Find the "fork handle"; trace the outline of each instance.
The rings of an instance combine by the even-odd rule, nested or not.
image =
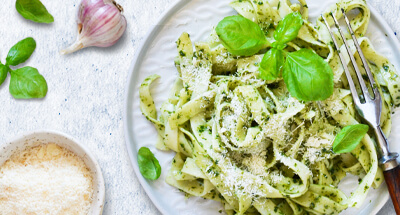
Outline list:
[[[384,171],[384,175],[391,198],[397,215],[400,215],[400,167],[398,164],[396,167],[387,171]]]

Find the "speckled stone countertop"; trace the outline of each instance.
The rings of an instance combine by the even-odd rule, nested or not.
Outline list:
[[[76,14],[80,0],[59,1],[41,0],[55,18],[55,23],[48,25],[34,23],[23,19],[15,10],[15,0],[2,1],[0,9],[0,58],[3,63],[10,47],[18,41],[26,37],[34,37],[37,43],[36,50],[30,59],[24,64],[38,68],[40,73],[45,76],[48,83],[49,91],[45,99],[24,101],[13,99],[8,90],[9,77],[0,88],[0,144],[18,135],[29,131],[45,129],[51,129],[64,132],[78,139],[83,143],[93,152],[101,166],[106,184],[106,199],[104,214],[159,214],[158,210],[149,199],[139,183],[131,165],[125,145],[123,127],[123,106],[125,94],[125,87],[132,59],[150,27],[156,23],[162,13],[168,9],[176,0],[117,0],[123,7],[128,23],[127,31],[119,42],[111,48],[88,48],[71,55],[65,56],[60,55],[58,51],[74,42],[76,34]],[[400,0],[368,0],[369,4],[379,11],[395,32],[400,32]],[[391,203],[387,203],[379,214],[395,214]]]

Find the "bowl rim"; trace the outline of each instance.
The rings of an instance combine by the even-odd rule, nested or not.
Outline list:
[[[10,139],[0,144],[0,154],[1,154],[8,150],[14,143],[22,141],[27,140],[27,138],[35,135],[44,135],[45,137],[49,135],[55,137],[59,137],[68,141],[59,141],[59,143],[63,143],[66,145],[71,146],[71,148],[67,148],[83,160],[85,164],[92,174],[93,180],[98,183],[93,183],[94,193],[97,190],[92,201],[90,210],[91,214],[97,214],[102,215],[105,203],[105,187],[104,178],[100,166],[97,161],[96,157],[90,152],[88,148],[75,138],[65,133],[59,131],[48,129],[40,129],[42,130],[37,130],[21,133]],[[6,162],[14,153],[22,150],[13,151],[9,156],[5,157]],[[84,158],[78,154],[85,154]],[[88,162],[93,163],[90,166]],[[58,142],[53,142],[58,145]],[[27,144],[29,145],[34,142]],[[0,167],[4,164],[2,163]],[[66,147],[60,146],[64,148]]]

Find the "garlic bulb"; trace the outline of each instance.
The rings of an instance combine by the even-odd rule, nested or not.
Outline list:
[[[127,22],[125,18],[122,14],[123,8],[114,1],[112,0],[82,0],[79,8],[78,17],[78,34],[77,41],[72,45],[66,49],[61,51],[61,54],[68,54],[89,46],[106,47],[114,45],[120,38],[126,30]]]

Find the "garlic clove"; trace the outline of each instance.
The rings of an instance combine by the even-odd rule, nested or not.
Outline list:
[[[89,46],[106,47],[113,46],[121,37],[126,29],[127,23],[126,19],[122,14],[123,8],[114,1],[106,0],[83,0],[80,5],[78,15],[78,36],[76,42],[69,47],[59,53],[64,54],[68,54]]]

